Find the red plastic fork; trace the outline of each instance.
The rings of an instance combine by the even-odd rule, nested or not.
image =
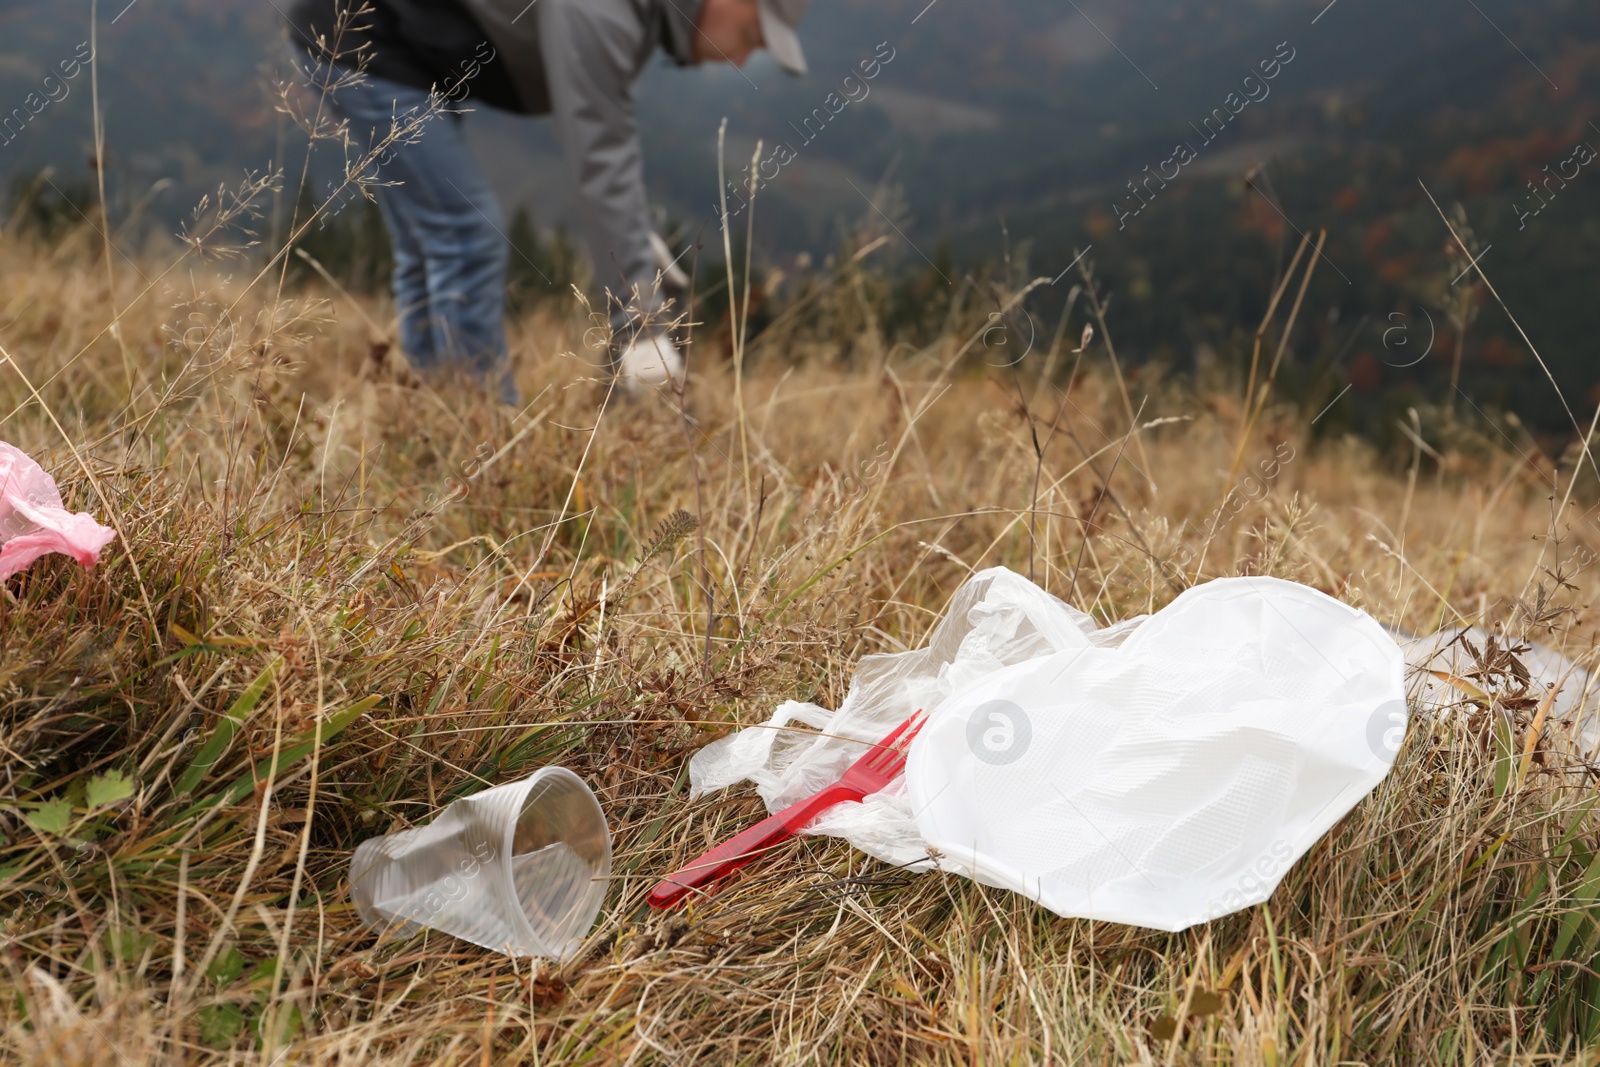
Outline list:
[[[800,831],[823,811],[842,802],[857,801],[888,786],[904,769],[909,745],[925,722],[920,709],[849,767],[839,782],[769,817],[709,851],[658,884],[649,895],[648,903],[657,908],[670,907],[690,892],[708,887]]]

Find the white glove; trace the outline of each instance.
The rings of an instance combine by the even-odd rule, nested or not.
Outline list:
[[[617,363],[617,375],[623,385],[633,387],[649,387],[671,382],[675,387],[683,385],[686,370],[684,358],[673,341],[666,333],[640,335],[622,351]]]
[[[652,230],[649,234],[650,247],[657,263],[657,268],[660,273],[662,288],[674,294],[682,294],[688,290],[691,280],[679,265],[665,241]]]

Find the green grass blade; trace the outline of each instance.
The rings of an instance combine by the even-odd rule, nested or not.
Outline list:
[[[258,783],[272,779],[287,771],[314,752],[319,742],[325,746],[351,724],[380,702],[382,695],[374,694],[365,697],[331,716],[314,731],[309,731],[277,753],[276,758],[267,761],[265,765],[253,765],[251,770],[234,781],[222,793],[221,802],[225,804],[237,803],[254,790]]]
[[[239,730],[256,707],[282,661],[281,657],[275,657],[226,711],[210,736],[179,778],[175,786],[175,792],[180,795],[193,792],[207,773],[225,753]]]
[[[1567,951],[1583,923],[1591,919],[1600,918],[1595,912],[1595,904],[1600,898],[1600,856],[1596,856],[1584,873],[1579,884],[1573,892],[1572,909],[1566,914],[1550,951],[1545,956],[1546,961],[1552,962],[1567,959]],[[1543,971],[1532,992],[1533,998],[1537,999],[1544,991],[1556,969],[1552,968]],[[1578,960],[1586,965],[1589,960]]]
[[[1502,717],[1496,714],[1493,731],[1495,758],[1493,766],[1494,797],[1502,797],[1508,792],[1512,779],[1512,770],[1516,756],[1514,741],[1510,724]]]

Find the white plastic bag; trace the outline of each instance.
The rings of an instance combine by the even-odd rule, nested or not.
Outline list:
[[[1176,931],[1266,899],[1292,864],[1386,775],[1406,724],[1402,656],[1393,639],[1372,618],[1309,587],[1269,577],[1224,578],[1190,589],[1145,622],[1116,649],[1089,642],[995,672],[945,698],[912,747],[906,778],[920,836],[955,869],[1026,895],[1059,914]]]

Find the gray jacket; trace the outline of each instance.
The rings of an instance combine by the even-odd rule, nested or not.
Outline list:
[[[514,82],[528,113],[548,113],[579,191],[598,282],[625,300],[636,285],[647,308],[654,306],[651,293],[658,266],[650,247],[651,222],[646,199],[633,85],[659,45],[681,64],[695,63],[693,42],[700,0],[460,0],[482,26]]]

